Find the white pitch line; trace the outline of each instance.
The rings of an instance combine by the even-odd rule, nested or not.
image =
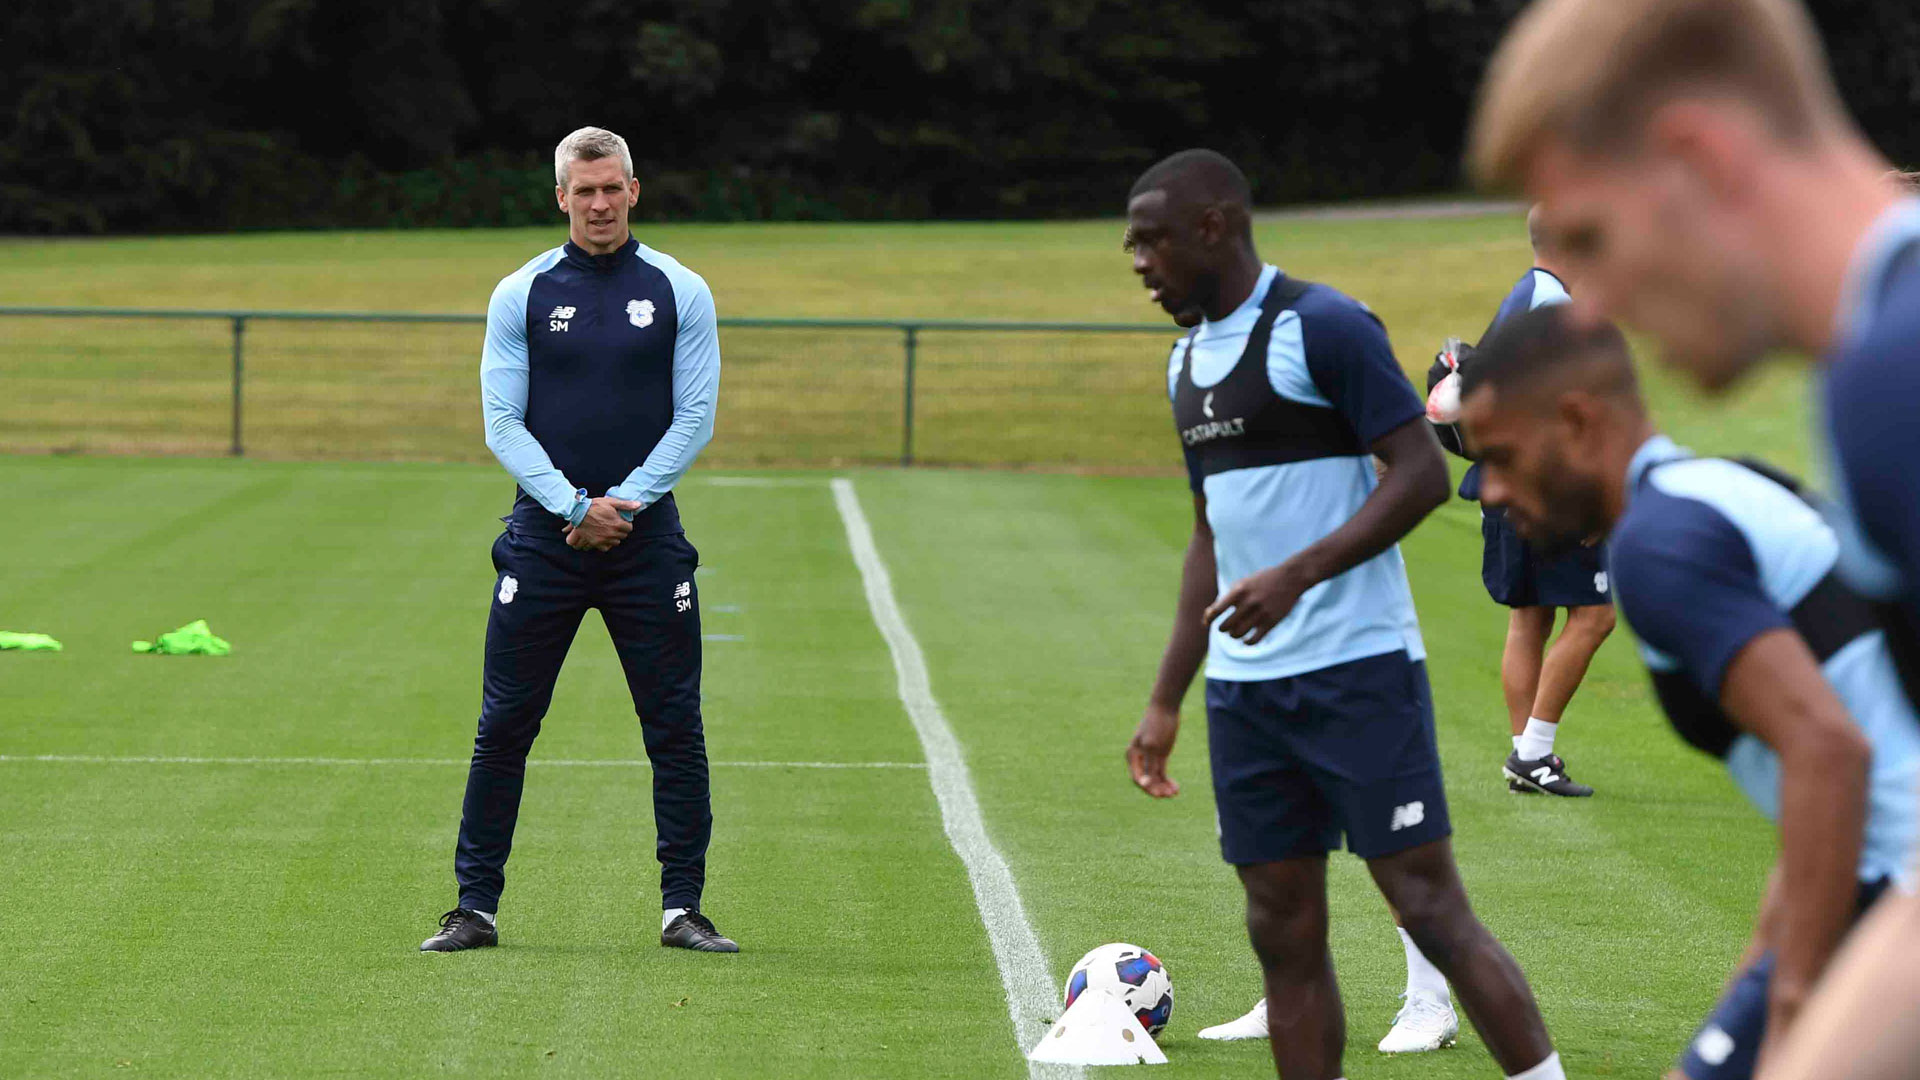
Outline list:
[[[468,766],[471,759],[454,758],[241,757],[65,755],[60,754],[21,755],[0,754],[0,763],[152,764],[165,765],[306,766],[343,767],[410,766],[439,767]],[[800,769],[924,769],[929,766],[921,762],[870,761],[866,762],[788,761],[711,761],[708,766],[717,768]],[[649,768],[651,763],[644,759],[532,759],[527,763],[532,767],[621,768]]]
[[[933,693],[923,652],[908,626],[892,590],[890,578],[850,479],[834,478],[831,486],[854,559],[862,576],[873,619],[889,647],[897,674],[897,689],[925,753],[932,786],[950,844],[965,866],[1002,980],[1015,1038],[1022,1055],[1045,1035],[1059,1006],[1044,953],[1025,914],[1011,870],[988,836],[961,748]],[[1085,1074],[1079,1067],[1027,1063],[1031,1077],[1079,1077]]]

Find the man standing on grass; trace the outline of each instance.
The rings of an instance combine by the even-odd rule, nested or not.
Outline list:
[[[712,820],[700,698],[701,642],[695,575],[699,555],[685,537],[671,490],[711,437],[720,366],[713,303],[705,281],[670,257],[639,244],[631,237],[627,217],[639,194],[627,142],[611,132],[588,126],[568,135],[555,150],[557,203],[570,220],[570,239],[502,280],[490,301],[481,372],[487,444],[518,484],[516,502],[492,553],[496,573],[486,643],[482,705],[454,862],[460,897],[422,951],[453,951],[498,944],[496,915],[521,797],[526,762],[578,623],[589,608],[599,609],[622,662],[650,761],[662,894],[661,945],[713,952],[739,951],[699,910]]]
[[[1249,185],[1240,170],[1216,152],[1189,149],[1150,167],[1130,191],[1126,244],[1150,297],[1191,333],[1172,352],[1167,383],[1194,493],[1195,524],[1185,558],[1174,627],[1147,709],[1126,752],[1135,784],[1154,797],[1178,794],[1165,769],[1178,732],[1180,702],[1204,659],[1209,742],[1222,851],[1246,889],[1248,934],[1264,972],[1270,1049],[1282,1080],[1341,1078],[1346,1026],[1328,945],[1327,854],[1342,842],[1363,859],[1414,946],[1452,983],[1497,1062],[1511,1078],[1559,1080],[1564,1074],[1526,981],[1514,960],[1474,916],[1454,863],[1422,643],[1398,541],[1448,496],[1447,469],[1418,397],[1394,358],[1383,328],[1365,307],[1330,288],[1294,279],[1261,262],[1252,240]]]
[[[1580,544],[1550,555],[1540,552],[1519,535],[1499,506],[1482,506],[1483,581],[1493,601],[1509,608],[1509,622],[1501,664],[1501,679],[1513,745],[1503,769],[1510,791],[1572,797],[1592,796],[1592,787],[1573,781],[1554,746],[1563,713],[1615,623],[1602,543]],[[1539,206],[1530,209],[1527,228],[1535,263],[1501,303],[1486,333],[1521,313],[1569,301],[1569,293],[1550,234],[1543,226]],[[1477,462],[1468,468],[1458,492],[1462,498],[1479,501],[1481,467]],[[1567,614],[1560,636],[1549,645],[1558,613],[1563,607]],[[1430,384],[1449,374],[1443,362],[1428,374]],[[1454,441],[1451,445],[1466,457],[1468,452]]]
[[[1791,480],[1758,464],[1692,456],[1656,432],[1641,400],[1625,340],[1611,325],[1581,328],[1563,308],[1528,313],[1494,331],[1463,369],[1463,423],[1484,465],[1483,500],[1504,509],[1529,540],[1563,545],[1609,533],[1615,588],[1667,716],[1683,740],[1719,759],[1745,795],[1779,825],[1780,854],[1741,967],[1679,1061],[1685,1080],[1749,1080],[1767,1048],[1779,1044],[1852,921],[1894,882],[1904,881],[1916,832],[1915,787],[1920,778],[1920,731],[1869,601],[1835,576],[1840,547],[1834,532]]]
[[[1910,698],[1920,687],[1920,430],[1913,416],[1920,389],[1920,201],[1847,115],[1810,16],[1797,0],[1547,0],[1530,6],[1490,64],[1472,126],[1470,168],[1484,185],[1525,190],[1541,202],[1582,287],[1573,304],[1583,318],[1617,318],[1658,340],[1666,357],[1711,391],[1732,385],[1776,349],[1819,358],[1820,440],[1826,443],[1840,574],[1849,586],[1875,600]],[[1920,1043],[1920,898],[1896,896],[1882,902],[1832,968],[1792,1036],[1762,1071],[1771,1077],[1910,1077]]]

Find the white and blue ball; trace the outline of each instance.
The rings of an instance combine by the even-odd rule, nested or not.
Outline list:
[[[1132,944],[1112,942],[1088,952],[1073,968],[1066,984],[1065,1001],[1069,1008],[1081,994],[1091,988],[1105,990],[1119,1000],[1134,1014],[1148,1034],[1157,1038],[1170,1018],[1173,1006],[1171,982],[1165,967],[1153,954]]]

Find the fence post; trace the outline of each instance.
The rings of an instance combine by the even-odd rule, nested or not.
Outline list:
[[[243,456],[242,425],[243,375],[243,337],[246,318],[236,314],[232,319],[232,404],[230,456]]]
[[[917,326],[909,324],[903,327],[904,339],[903,442],[901,460],[902,466],[912,466],[914,459],[914,421]]]

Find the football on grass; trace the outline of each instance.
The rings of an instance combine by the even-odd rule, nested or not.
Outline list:
[[[1110,992],[1133,1013],[1148,1033],[1157,1039],[1169,1020],[1173,1006],[1171,983],[1165,967],[1153,954],[1132,944],[1113,942],[1090,951],[1073,967],[1066,985],[1065,1000],[1069,1008],[1083,992],[1091,988]]]

